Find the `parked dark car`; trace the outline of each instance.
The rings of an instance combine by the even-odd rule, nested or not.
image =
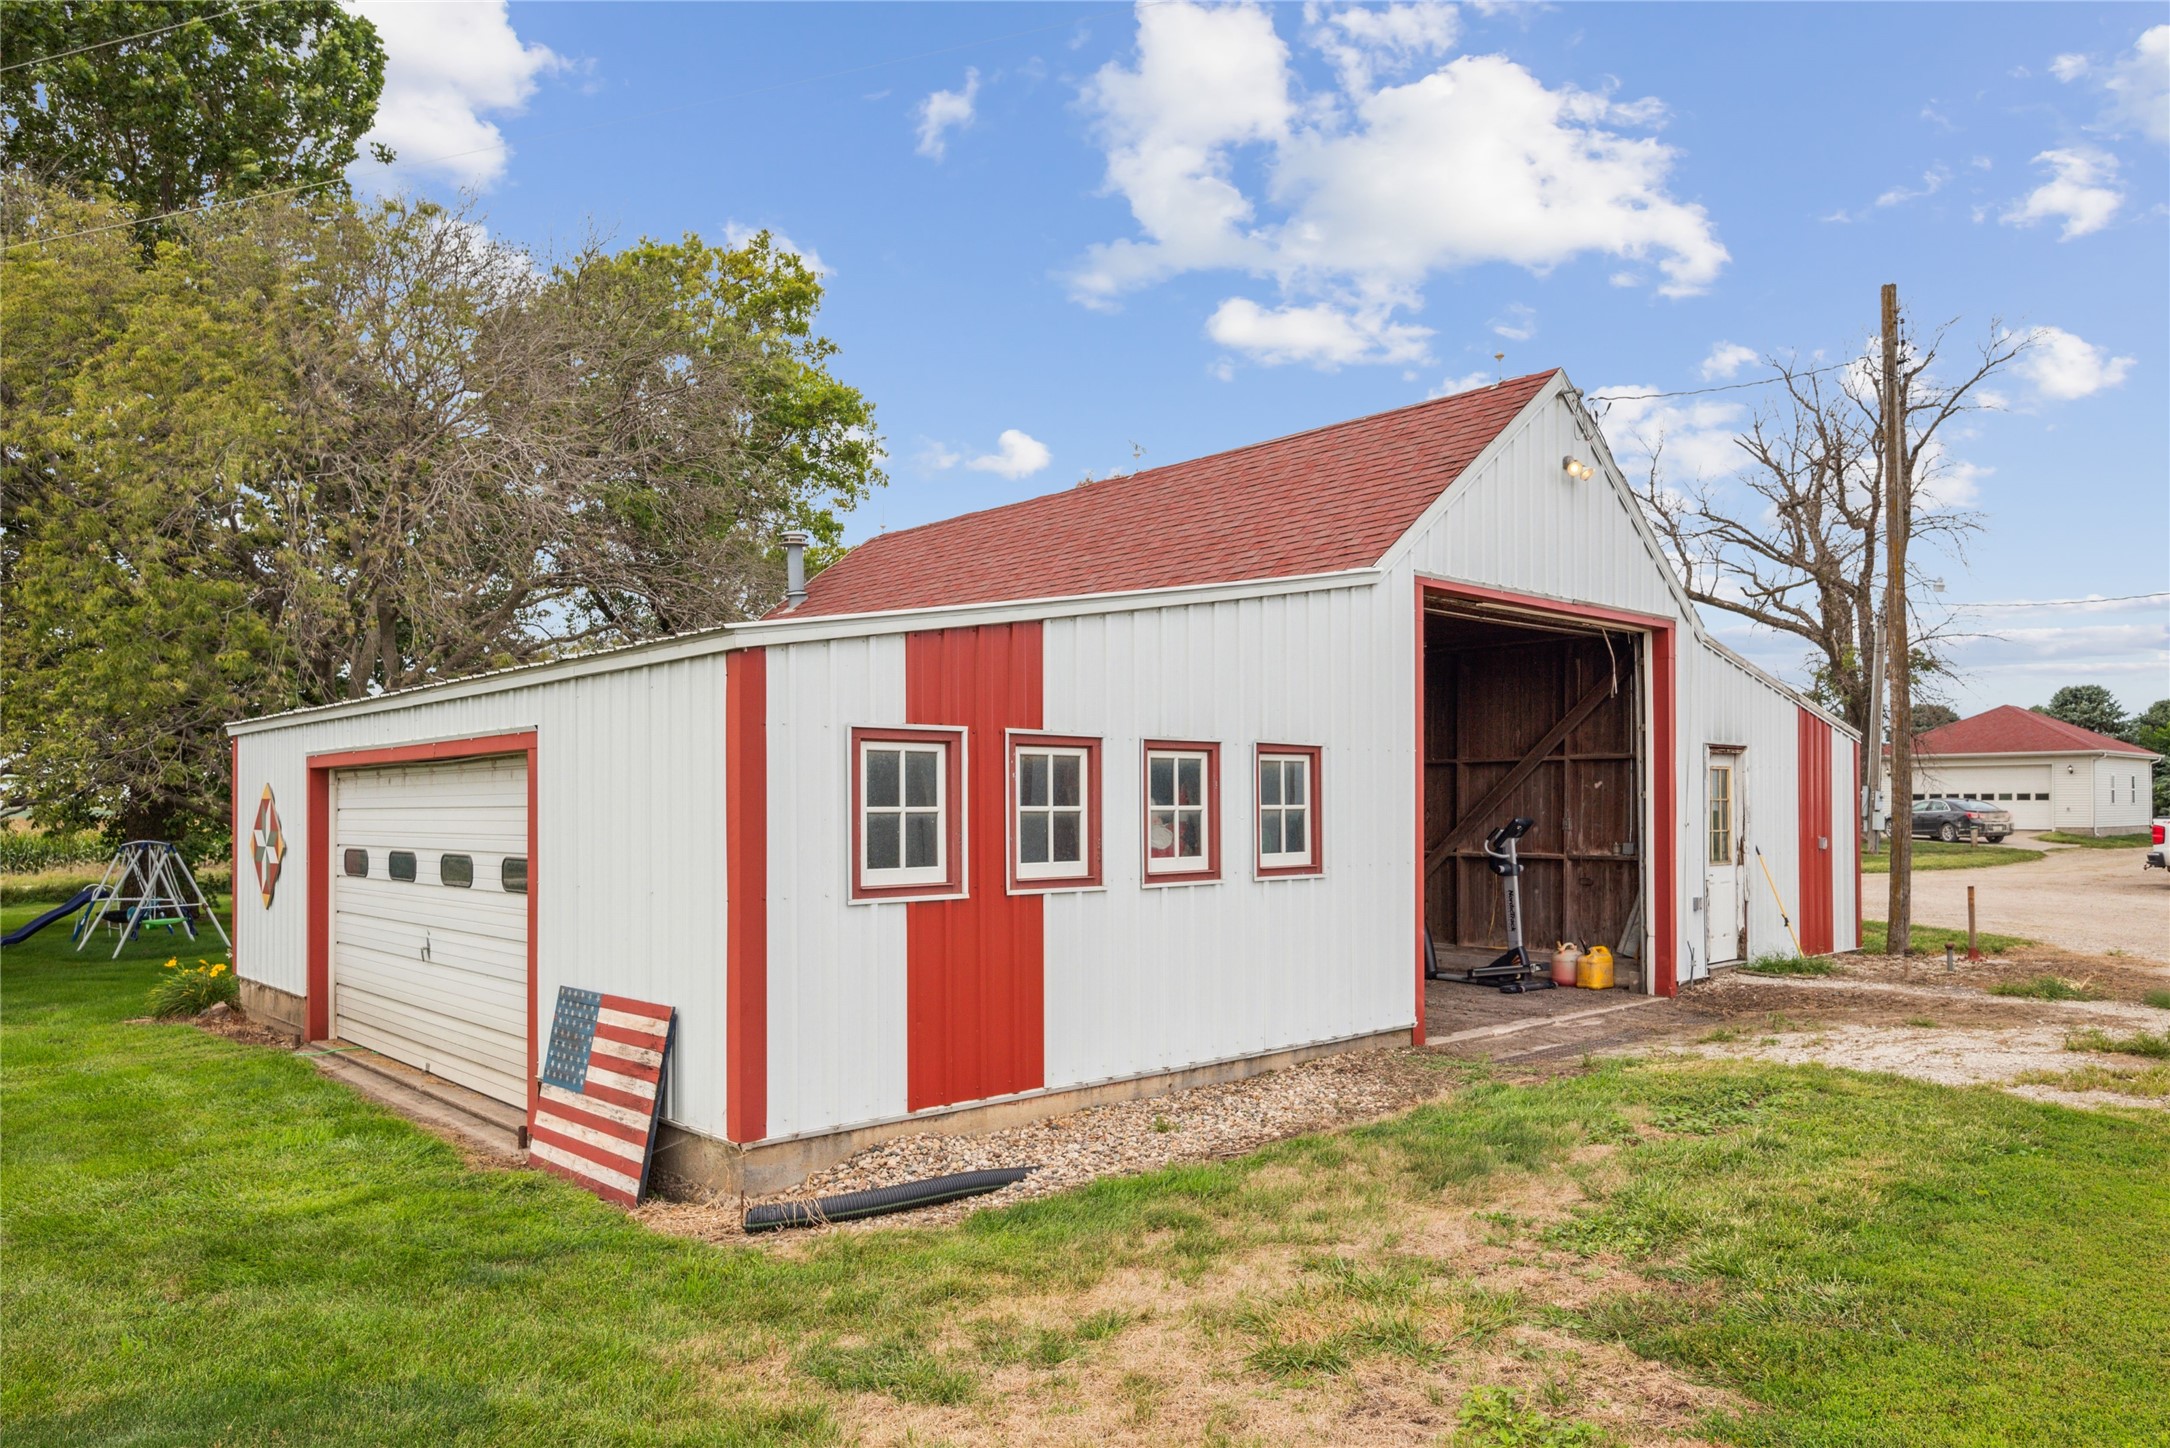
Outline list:
[[[1932,836],[1944,842],[1954,842],[1964,837],[1977,837],[1990,843],[1999,843],[2012,832],[2011,812],[1980,801],[1932,797],[1913,805],[1912,832],[1917,837]]]

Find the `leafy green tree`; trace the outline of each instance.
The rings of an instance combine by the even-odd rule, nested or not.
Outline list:
[[[2170,699],[2159,699],[2131,721],[2130,739],[2141,747],[2165,758],[2155,765],[2153,775],[2153,812],[2157,817],[2170,816]]]
[[[1957,711],[1944,704],[1915,704],[1912,708],[1912,731],[1918,734],[1958,721],[1960,717]]]
[[[0,163],[77,191],[104,188],[142,217],[275,188],[322,183],[336,187],[374,118],[384,76],[384,54],[373,25],[331,0],[289,0],[248,6],[201,0],[184,3],[124,3],[120,0],[54,0],[50,3],[10,5],[0,37]]]
[[[0,327],[11,343],[0,357],[0,748],[45,820],[169,837],[224,829],[225,719],[398,689],[490,668],[731,622],[764,612],[781,598],[780,530],[804,526],[835,547],[846,511],[882,482],[872,404],[832,373],[836,348],[816,332],[819,280],[763,237],[739,248],[645,242],[616,254],[591,246],[551,269],[433,205],[271,201],[194,218],[145,257],[124,229],[77,236],[122,214],[116,202],[77,199],[16,177],[1,186]]]
[[[2068,723],[2114,738],[2128,739],[2131,724],[2118,701],[2109,689],[2100,685],[2072,685],[2058,689],[2047,706],[2038,711]]]

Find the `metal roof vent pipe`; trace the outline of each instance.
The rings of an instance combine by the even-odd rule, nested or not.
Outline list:
[[[786,586],[786,608],[795,608],[806,600],[807,591],[804,556],[806,546],[810,541],[810,532],[793,528],[782,533],[781,538],[785,548],[787,577]]]

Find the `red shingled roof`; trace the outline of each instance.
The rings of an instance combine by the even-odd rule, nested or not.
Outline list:
[[[2000,706],[1981,714],[1927,731],[1914,738],[1914,750],[1919,754],[1991,754],[2098,751],[2151,757],[2148,752],[2131,743],[2091,731],[2044,714],[2013,706]]]
[[[1373,565],[1555,374],[1548,370],[1489,387],[873,538],[810,580],[808,599],[789,616],[830,615],[1115,592],[1333,572]]]

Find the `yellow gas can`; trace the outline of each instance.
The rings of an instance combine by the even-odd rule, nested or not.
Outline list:
[[[1577,962],[1575,983],[1579,988],[1608,989],[1614,986],[1614,962],[1610,950],[1602,945],[1593,945]]]

